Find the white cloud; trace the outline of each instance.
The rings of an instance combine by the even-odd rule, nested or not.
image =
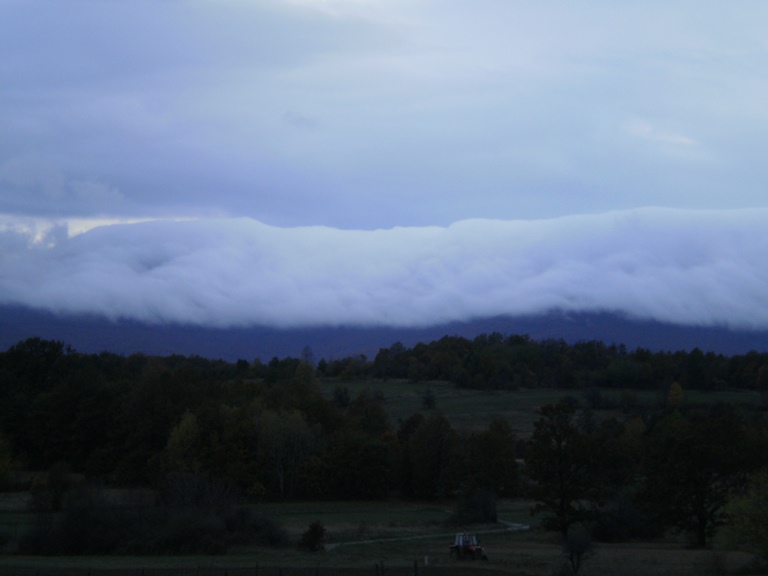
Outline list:
[[[633,120],[628,124],[627,129],[629,133],[637,137],[664,144],[679,146],[695,146],[697,143],[694,139],[684,134],[657,128],[646,121],[638,120]]]
[[[90,178],[81,178],[68,175],[54,162],[35,155],[16,155],[0,163],[0,192],[7,207],[16,207],[23,206],[33,214],[59,213],[80,214],[119,213],[125,197],[116,187]]]
[[[219,326],[258,324],[276,326],[349,325],[418,326],[506,314],[530,314],[556,309],[567,311],[608,311],[683,324],[768,328],[768,210],[740,211],[689,211],[646,209],[536,221],[465,220],[446,227],[397,228],[368,231],[318,227],[276,228],[246,218],[175,222],[153,222],[102,226],[73,237],[57,236],[55,246],[17,242],[24,229],[0,228],[0,302],[67,313],[86,313],[151,322],[172,322]]]

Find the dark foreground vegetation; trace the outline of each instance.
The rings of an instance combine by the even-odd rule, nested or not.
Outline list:
[[[693,547],[708,547],[725,526],[737,545],[768,554],[768,416],[763,403],[718,403],[717,394],[749,390],[762,399],[768,390],[768,354],[755,352],[731,357],[707,353],[632,351],[598,342],[533,341],[527,337],[490,334],[471,340],[453,336],[408,349],[397,343],[371,359],[356,357],[316,362],[308,348],[297,358],[228,362],[197,357],[81,354],[56,341],[29,339],[0,354],[0,487],[29,495],[27,509],[40,514],[22,535],[0,531],[0,549],[32,555],[222,553],[244,544],[322,549],[322,541],[310,545],[312,525],[298,542],[258,507],[257,503],[330,500],[438,500],[452,502],[455,525],[495,521],[497,498],[526,498],[544,527],[555,532],[576,556],[574,569],[593,541],[612,542],[659,537],[679,530]],[[505,401],[514,402],[516,390],[558,390],[559,400],[539,406],[531,435],[519,436],[514,423],[501,417],[471,429],[457,429],[440,409],[440,399],[427,387],[418,410],[393,422],[382,401],[389,383],[447,381],[464,390],[503,390]],[[132,489],[141,503],[108,499],[113,488]],[[691,403],[686,395],[701,390],[714,393],[715,402]],[[376,392],[349,393],[352,382],[376,382]]]

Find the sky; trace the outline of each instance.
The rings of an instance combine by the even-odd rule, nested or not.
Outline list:
[[[605,311],[684,324],[768,329],[768,179],[768,6],[763,2],[658,2],[459,0],[131,0],[0,0],[0,302],[67,314],[92,313],[110,318],[220,326],[424,325],[498,315],[564,311]]]

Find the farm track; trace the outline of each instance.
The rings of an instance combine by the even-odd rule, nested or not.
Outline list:
[[[343,546],[378,543],[387,542],[407,541],[425,539],[443,538],[450,542],[455,535],[455,531],[450,533],[434,534],[426,534],[402,537],[380,538],[368,540],[360,540],[330,544],[326,546],[327,551]],[[497,521],[507,526],[505,528],[493,529],[491,530],[477,531],[477,535],[488,534],[494,534],[518,531],[525,531],[531,528],[529,525],[514,523],[502,520]]]
[[[270,567],[254,565],[249,567],[206,566],[162,567],[133,567],[95,568],[84,566],[48,566],[44,567],[28,566],[5,566],[0,560],[0,573],[4,576],[337,576],[510,576],[510,571],[497,569],[485,563],[466,561],[457,561],[455,565],[447,566],[412,565],[408,566],[389,566],[374,563],[370,568],[329,566],[324,568],[321,563],[314,567]],[[394,538],[388,538],[346,542],[327,545],[327,550],[345,546],[409,540],[444,538],[451,539],[455,533],[446,533]],[[502,521],[507,527],[499,529],[482,531],[477,534],[488,534],[527,530],[529,526]]]

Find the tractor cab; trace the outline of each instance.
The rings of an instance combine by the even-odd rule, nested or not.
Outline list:
[[[476,534],[458,533],[455,537],[454,543],[450,547],[450,556],[457,559],[474,559],[486,560],[488,559],[484,552],[483,548],[479,544]]]

